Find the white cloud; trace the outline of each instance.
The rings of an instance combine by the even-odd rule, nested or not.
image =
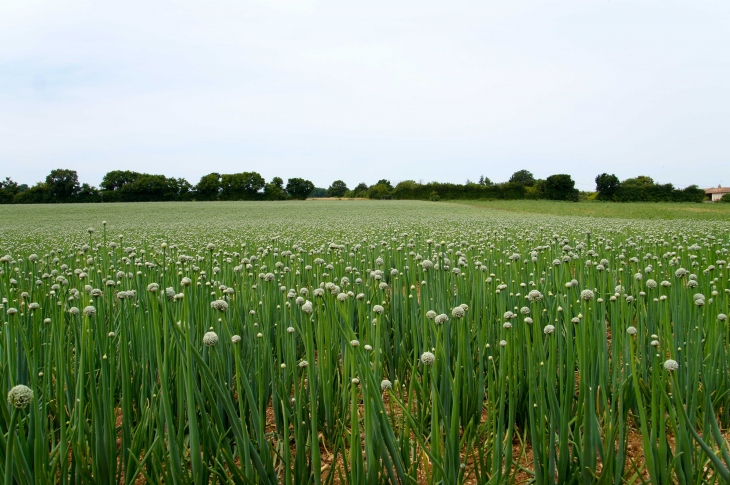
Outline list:
[[[256,170],[266,177],[305,176],[321,187],[340,177],[352,186],[361,181],[417,179],[460,182],[483,174],[498,182],[523,167],[542,177],[555,173],[571,173],[583,189],[590,189],[597,172],[613,172],[623,178],[647,173],[662,183],[713,185],[730,181],[727,135],[730,130],[730,43],[726,42],[730,5],[720,1],[671,6],[661,2],[522,2],[518,5],[366,2],[218,2],[214,4],[138,3],[129,2],[60,4],[5,2],[0,8],[0,174],[28,184],[43,178],[52,167],[76,168],[82,180],[96,185],[108,169],[130,169],[185,177],[194,183],[205,173]]]

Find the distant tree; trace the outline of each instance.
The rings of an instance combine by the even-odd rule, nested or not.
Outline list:
[[[13,200],[17,194],[23,191],[20,185],[8,177],[4,181],[0,181],[0,204],[8,204],[13,202]]]
[[[353,197],[367,197],[368,187],[364,182],[360,182],[353,190]]]
[[[22,192],[17,193],[13,199],[13,203],[28,204],[51,203],[53,202],[47,184],[41,182],[28,189]]]
[[[575,183],[569,174],[556,174],[548,177],[545,181],[544,192],[547,199],[554,200],[578,201],[579,191],[575,187]]]
[[[271,181],[265,185],[264,190],[264,199],[269,200],[283,200],[287,198],[287,195],[284,188],[283,183],[283,179],[279,177],[273,177]]]
[[[369,188],[368,193],[368,197],[372,199],[390,199],[392,195],[392,186],[389,186],[385,183],[381,183],[388,181],[383,181]]]
[[[77,172],[73,170],[63,169],[53,169],[46,178],[46,185],[52,202],[72,202],[74,197],[80,188]]]
[[[215,172],[201,177],[199,182],[195,187],[195,198],[198,200],[217,200],[221,190],[221,175]]]
[[[720,200],[721,202],[726,203],[730,203],[730,193],[725,193]]]
[[[327,197],[343,197],[348,190],[349,190],[347,186],[344,181],[340,180],[335,180],[332,184],[327,190]]]
[[[620,185],[626,187],[637,187],[641,188],[655,185],[654,181],[651,177],[647,176],[638,176],[638,177],[626,179],[622,181]]]
[[[99,202],[101,199],[99,190],[95,187],[91,186],[87,183],[83,183],[75,195],[75,201],[81,203],[86,203]]]
[[[535,184],[536,180],[531,172],[523,169],[516,172],[510,177],[509,182],[529,187]]]
[[[488,186],[489,186],[493,185],[492,181],[489,178],[482,175],[479,179],[479,185]]]
[[[310,193],[308,196],[310,198],[326,198],[328,197],[328,193],[327,189],[318,187],[315,187]]]
[[[596,190],[598,194],[597,198],[601,200],[611,200],[620,184],[619,178],[612,174],[602,173],[595,178],[596,186]]]
[[[300,178],[290,178],[287,182],[286,189],[287,193],[294,199],[305,200],[312,191],[314,189],[314,185],[311,181]]]
[[[392,190],[393,188],[390,181],[386,179],[381,179],[374,185],[384,185],[386,186],[388,190]]]
[[[265,188],[265,180],[261,175],[256,172],[244,172],[233,174],[223,174],[221,177],[221,185],[220,200],[255,200],[259,198],[261,190]]]
[[[134,183],[142,174],[137,172],[116,170],[109,172],[104,176],[100,185],[101,190],[106,191],[115,191],[119,190],[124,186]]]

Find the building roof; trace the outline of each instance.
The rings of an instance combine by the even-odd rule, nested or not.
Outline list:
[[[708,194],[721,194],[730,193],[730,187],[721,187],[717,186],[719,187],[705,189],[705,193]]]

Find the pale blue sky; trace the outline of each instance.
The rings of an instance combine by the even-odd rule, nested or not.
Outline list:
[[[187,178],[192,184],[208,172],[258,171],[265,177],[305,177],[324,187],[339,178],[351,185],[380,179],[465,182],[483,175],[500,182],[524,167],[539,177],[570,172],[583,190],[592,190],[596,173],[612,172],[623,178],[645,174],[664,184],[730,185],[730,1],[711,1],[439,2],[308,2],[52,2],[19,1],[0,2],[0,174],[31,185],[55,168],[76,168],[82,181],[97,186],[106,171],[127,169]]]

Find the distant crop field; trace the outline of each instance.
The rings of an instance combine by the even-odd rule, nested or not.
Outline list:
[[[520,213],[545,214],[559,216],[574,216],[604,218],[643,219],[659,219],[668,220],[681,219],[730,221],[730,204],[722,203],[659,203],[643,202],[621,203],[594,201],[568,202],[537,200],[497,200],[493,201],[460,201],[456,203],[495,210]]]
[[[0,384],[8,399],[0,408],[0,464],[5,483],[306,484],[727,483],[730,478],[730,352],[728,260],[730,225],[720,205],[617,204],[526,202],[459,203],[351,200],[295,202],[239,202],[0,206]]]

